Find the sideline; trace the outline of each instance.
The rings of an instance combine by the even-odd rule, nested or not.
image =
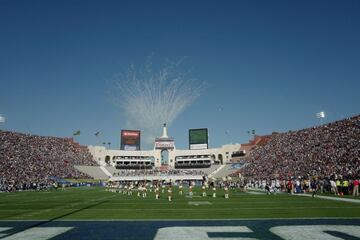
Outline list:
[[[360,204],[360,199],[343,198],[337,197],[323,196],[319,195],[315,195],[314,198],[317,198],[330,200],[339,201],[355,203]],[[312,195],[310,194],[306,194],[303,193],[299,194],[294,194],[294,196],[299,196],[312,197]]]

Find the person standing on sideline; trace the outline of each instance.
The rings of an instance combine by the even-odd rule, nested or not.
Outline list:
[[[155,190],[155,192],[156,200],[160,199],[159,198],[159,194],[160,188],[159,190],[159,185],[157,184]]]
[[[228,199],[229,197],[229,189],[227,185],[226,184],[224,188],[225,194],[225,199]]]
[[[330,181],[331,189],[331,190],[335,195],[339,195],[338,190],[336,184],[336,183],[332,178]]]
[[[172,200],[172,189],[171,185],[169,185],[168,192],[168,201],[171,202]]]
[[[345,178],[342,183],[342,191],[344,195],[347,195],[349,191],[348,192],[349,188],[349,183],[348,179]]]
[[[339,195],[340,195],[344,194],[342,192],[342,185],[340,179],[337,179],[336,182],[337,191]]]
[[[183,195],[183,189],[182,182],[180,182],[179,187],[179,195]]]
[[[358,176],[355,180],[354,178],[353,185],[353,196],[359,196],[359,181]]]
[[[206,189],[205,182],[202,186],[202,196],[205,197],[206,197]]]
[[[312,192],[312,197],[315,197],[316,193],[317,195],[318,187],[318,183],[316,179],[313,179],[310,184]]]

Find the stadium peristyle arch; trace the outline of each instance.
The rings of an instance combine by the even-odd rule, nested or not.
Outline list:
[[[174,138],[168,137],[166,124],[164,124],[162,136],[155,139],[154,144],[154,148],[151,150],[142,150],[128,149],[118,150],[106,148],[105,146],[88,146],[90,152],[100,165],[104,167],[109,166],[118,169],[145,169],[164,168],[162,167],[177,169],[204,168],[208,168],[214,165],[224,165],[231,162],[233,154],[243,151],[240,144],[234,144],[224,145],[218,148],[209,148],[195,147],[195,149],[176,149]],[[207,130],[201,129],[201,133],[207,133]],[[207,139],[207,136],[202,138]],[[123,133],[127,131],[122,131]],[[140,136],[139,131],[138,134]]]

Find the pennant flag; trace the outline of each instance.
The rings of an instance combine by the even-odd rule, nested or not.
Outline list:
[[[79,130],[78,130],[72,134],[74,135],[72,136],[75,136],[80,135],[81,131]]]

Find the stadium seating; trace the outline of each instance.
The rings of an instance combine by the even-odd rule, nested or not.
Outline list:
[[[270,139],[262,144],[256,145],[246,158],[247,165],[239,171],[246,177],[250,179],[288,179],[292,177],[296,177],[307,178],[316,176],[322,178],[352,178],[360,175],[360,115],[354,117],[331,123],[321,126],[295,131],[290,131],[286,133],[280,133],[272,134]]]
[[[97,165],[89,152],[87,147],[79,145],[70,138],[66,138],[48,137],[25,134],[7,131],[0,131],[0,190],[14,190],[34,188],[43,188],[52,184],[52,180],[48,177],[57,177],[62,179],[67,178],[89,178],[89,176],[80,172],[74,168],[74,165],[80,165],[95,166]]]

